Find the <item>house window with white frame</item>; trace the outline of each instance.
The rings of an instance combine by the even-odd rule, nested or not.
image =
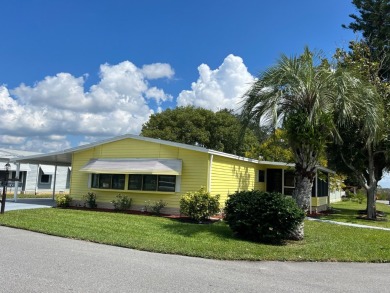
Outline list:
[[[51,175],[46,174],[42,173],[40,176],[40,183],[43,184],[50,184],[51,182]]]
[[[131,190],[155,191],[171,192],[175,192],[176,184],[176,175],[148,175],[134,174],[130,174],[129,177],[128,189]]]

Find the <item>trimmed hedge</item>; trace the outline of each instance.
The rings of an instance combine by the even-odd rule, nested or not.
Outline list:
[[[252,191],[245,191],[237,192],[229,196],[225,208],[225,220],[229,226],[239,237],[255,241],[268,242],[279,242],[288,238],[292,231],[300,225],[304,219],[305,215],[302,209],[299,208],[293,199],[289,198],[282,194],[278,193],[271,193],[254,190]]]
[[[188,192],[181,197],[180,202],[180,213],[185,215],[198,222],[201,222],[216,214],[220,212],[219,195],[213,196],[202,187],[200,190],[193,192]]]

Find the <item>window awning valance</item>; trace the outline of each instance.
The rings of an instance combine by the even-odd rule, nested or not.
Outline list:
[[[182,169],[182,160],[172,159],[91,159],[88,163],[81,168],[80,171],[85,172],[91,173],[112,174],[149,174],[172,175],[181,175]]]
[[[41,169],[43,174],[48,175],[53,175],[55,171],[55,166],[47,165],[40,165],[40,169]]]

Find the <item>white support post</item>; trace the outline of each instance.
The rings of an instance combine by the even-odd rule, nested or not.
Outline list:
[[[54,178],[53,186],[53,190],[52,199],[55,200],[55,196],[56,182],[57,166],[58,165],[55,165]]]
[[[40,164],[37,165],[36,178],[35,193],[36,196],[38,192],[38,185],[40,181]]]
[[[14,202],[17,202],[18,189],[19,185],[20,169],[20,163],[18,163],[20,162],[16,163],[16,171],[14,185],[15,183],[14,192]]]

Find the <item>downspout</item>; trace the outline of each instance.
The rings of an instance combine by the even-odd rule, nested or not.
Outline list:
[[[209,172],[208,176],[207,189],[209,193],[211,193],[212,187],[212,168],[213,158],[213,154],[210,154]]]
[[[58,165],[55,165],[54,178],[53,186],[53,190],[52,199],[55,200],[55,194],[56,182],[57,166]]]
[[[19,185],[20,168],[20,163],[18,163],[20,162],[16,163],[16,169],[15,178],[14,185],[15,183],[14,194],[14,202],[17,202],[18,189]]]

